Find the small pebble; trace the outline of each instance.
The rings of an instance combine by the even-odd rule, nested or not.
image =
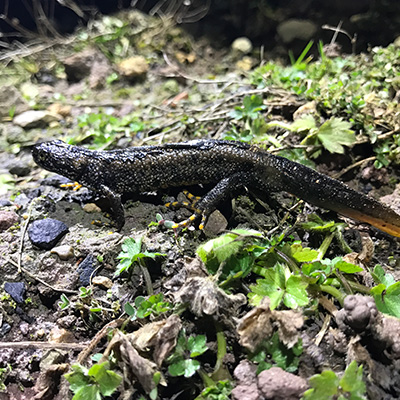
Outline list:
[[[60,328],[56,326],[56,327],[52,328],[52,329],[49,334],[49,342],[54,343],[65,343],[72,342],[74,339],[73,333],[63,328]]]
[[[11,206],[12,204],[9,200],[5,199],[0,199],[0,207],[4,207]]]
[[[22,282],[5,282],[4,285],[4,289],[11,297],[15,302],[20,304],[24,302],[24,297],[26,290],[25,284]]]
[[[110,289],[113,285],[113,282],[109,278],[102,276],[98,276],[93,278],[92,283],[95,285],[102,287],[106,289]]]
[[[72,246],[67,245],[64,245],[53,248],[50,252],[52,254],[56,254],[60,259],[64,261],[74,257],[74,251]]]
[[[58,220],[49,218],[35,221],[30,224],[28,230],[28,234],[30,239],[33,244],[41,249],[49,250],[52,249],[61,238],[64,235],[68,232],[68,228],[66,224]]]
[[[86,286],[90,285],[90,279],[94,270],[95,270],[95,260],[93,255],[92,254],[88,254],[85,259],[81,262],[77,270],[79,274],[79,282],[82,286]]]
[[[94,203],[88,203],[84,205],[83,210],[88,213],[102,212],[101,211],[101,209]]]
[[[0,211],[0,232],[2,232],[6,230],[19,221],[19,218],[17,214],[13,211]]]
[[[235,39],[231,46],[232,50],[236,51],[243,54],[247,54],[251,52],[253,48],[251,41],[248,38],[244,37],[240,37],[236,39]]]

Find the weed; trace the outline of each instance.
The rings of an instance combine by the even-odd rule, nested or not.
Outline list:
[[[133,320],[145,318],[151,315],[153,318],[158,316],[172,309],[172,305],[170,302],[164,301],[164,297],[162,293],[150,296],[146,299],[145,297],[141,296],[136,297],[133,305],[129,302],[125,304],[124,309],[127,314],[131,317],[131,320]]]
[[[178,376],[191,377],[199,370],[201,365],[199,361],[194,359],[201,355],[208,350],[206,343],[206,337],[203,335],[191,336],[187,339],[185,330],[181,330],[174,352],[167,360],[169,364],[168,371],[171,376]]]
[[[74,394],[73,400],[99,400],[103,397],[111,396],[122,381],[122,377],[110,369],[110,363],[108,361],[99,364],[95,364],[89,369],[79,364],[75,364],[71,366],[72,370],[73,371],[64,375],[67,380],[70,384],[70,388]]]
[[[363,380],[363,369],[362,365],[358,367],[356,362],[352,361],[346,369],[341,379],[331,370],[326,370],[321,373],[310,378],[309,381],[311,388],[304,393],[302,400],[323,400],[344,399],[361,400],[366,399],[366,386]]]

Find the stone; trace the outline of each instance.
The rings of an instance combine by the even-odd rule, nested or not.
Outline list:
[[[94,285],[102,287],[106,289],[110,289],[113,285],[113,282],[109,278],[102,276],[98,276],[93,278],[92,283]]]
[[[19,114],[29,110],[29,106],[25,99],[23,98],[21,94],[13,85],[9,85],[7,86],[3,86],[0,92],[0,117],[9,116],[10,111],[14,111],[14,114]]]
[[[48,341],[51,343],[69,343],[74,341],[74,336],[71,332],[66,330],[66,329],[55,326],[50,332]]]
[[[41,249],[49,250],[52,249],[61,238],[63,236],[68,232],[68,228],[66,224],[60,221],[55,219],[48,218],[46,219],[39,220],[32,222],[29,226],[28,231],[28,235],[32,243],[33,244]]]
[[[60,259],[64,261],[70,259],[74,257],[74,251],[72,246],[67,245],[63,245],[54,248],[49,252],[52,254],[56,254]]]
[[[103,87],[107,77],[113,72],[111,65],[105,55],[99,51],[93,48],[88,48],[79,53],[66,58],[63,62],[68,81],[73,82],[78,82],[85,78],[89,77],[89,88],[96,89]]]
[[[130,79],[143,78],[146,74],[149,68],[145,58],[141,56],[134,56],[127,59],[123,60],[118,64],[118,68],[121,75],[125,77]]]
[[[317,30],[316,24],[311,21],[307,20],[294,19],[290,19],[283,22],[278,25],[277,30],[279,36],[284,43],[291,43],[294,39],[309,40],[311,39]]]
[[[93,255],[92,254],[88,254],[84,260],[80,263],[78,269],[77,267],[77,271],[79,274],[79,281],[80,285],[85,286],[89,286],[90,284],[90,280],[95,269],[96,268],[95,263],[95,259]]]
[[[277,367],[273,367],[268,370],[262,371],[258,376],[258,386],[261,392],[264,396],[266,400],[299,400],[304,392],[308,389],[308,385],[305,379],[285,371],[282,369]]]
[[[13,211],[0,211],[0,232],[2,232],[6,230],[12,226],[19,221],[19,216]]]
[[[37,110],[29,110],[18,115],[13,119],[13,123],[25,129],[39,128],[43,128],[49,125],[50,123],[61,120],[62,118],[60,115],[51,113],[47,111]]]
[[[24,302],[24,298],[26,290],[26,288],[24,282],[5,282],[4,284],[4,288],[5,292],[9,294],[14,301],[19,304]]]
[[[101,209],[94,203],[88,203],[83,206],[83,210],[88,213],[102,212],[101,211]]]
[[[251,52],[253,48],[251,41],[246,37],[240,37],[236,39],[235,39],[231,46],[231,47],[234,52],[242,53],[243,54],[247,54]]]

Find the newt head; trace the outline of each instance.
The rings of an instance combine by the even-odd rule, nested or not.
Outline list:
[[[60,140],[53,140],[55,141],[45,142],[34,146],[32,150],[32,155],[35,162],[43,168],[49,171],[57,173],[75,181],[79,181],[79,179],[83,174],[87,167],[89,161],[85,153],[90,151],[88,150],[67,144]]]

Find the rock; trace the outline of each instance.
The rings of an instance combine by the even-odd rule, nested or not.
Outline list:
[[[0,207],[4,207],[11,206],[12,204],[9,200],[5,199],[0,199]]]
[[[66,58],[63,62],[68,81],[73,82],[78,82],[87,77],[89,77],[89,84],[92,89],[101,88],[104,84],[107,76],[111,74],[113,70],[108,60],[102,52],[92,48],[88,48],[79,53]]]
[[[26,129],[37,128],[43,128],[49,125],[50,123],[61,120],[62,118],[60,115],[51,113],[47,111],[35,110],[31,110],[22,113],[16,116],[13,120],[14,124]]]
[[[308,389],[308,385],[305,379],[287,372],[280,368],[277,367],[273,367],[268,370],[262,371],[258,376],[258,387],[266,399],[277,400],[299,400],[304,392]]]
[[[245,56],[240,60],[236,62],[236,68],[243,71],[250,71],[253,65],[253,61],[251,57]]]
[[[102,287],[106,289],[110,289],[113,285],[113,282],[109,278],[102,276],[96,276],[98,277],[94,277],[92,281],[92,284],[95,285]]]
[[[58,103],[52,103],[47,109],[49,112],[60,115],[65,118],[66,117],[71,115],[71,113],[72,107],[69,105],[65,105]]]
[[[4,285],[4,289],[12,298],[15,302],[19,304],[24,302],[24,297],[26,290],[25,284],[22,282],[5,282]]]
[[[19,177],[23,177],[29,175],[31,169],[28,163],[27,159],[22,159],[14,161],[9,167],[8,170],[10,173]]]
[[[215,236],[226,229],[228,224],[228,222],[224,216],[219,210],[216,210],[212,213],[211,213],[204,227],[204,232],[207,237],[214,236]]]
[[[242,53],[243,54],[247,54],[251,52],[253,48],[251,41],[246,37],[240,37],[236,39],[235,39],[231,46],[231,47],[234,52]]]
[[[13,211],[0,211],[0,232],[2,232],[6,230],[19,221],[19,216]]]
[[[11,326],[7,323],[3,323],[3,324],[0,329],[0,337],[4,337],[11,329]]]
[[[233,389],[231,394],[233,400],[263,400],[263,398],[260,394],[256,383],[253,384],[248,386],[246,385],[238,385]]]
[[[294,39],[309,40],[311,39],[317,30],[317,26],[311,20],[290,19],[285,21],[278,25],[277,30],[278,34],[284,43],[291,43]]]
[[[29,106],[25,99],[24,99],[19,91],[13,86],[9,85],[10,86],[3,86],[0,92],[0,117],[8,116],[10,111],[14,109],[14,114],[19,114],[29,110]]]
[[[346,325],[353,329],[355,332],[360,333],[364,331],[374,323],[378,313],[373,297],[358,295],[348,295],[344,300],[342,309],[337,312],[336,319],[339,328],[344,331],[346,330]]]
[[[77,270],[79,274],[79,283],[83,286],[89,286],[90,284],[90,279],[94,270],[96,269],[94,256],[92,254],[88,254],[86,257],[79,266]]]
[[[7,124],[4,131],[4,135],[6,139],[9,144],[14,144],[18,143],[19,145],[23,140],[21,139],[25,139],[25,133],[23,129],[19,126],[18,126],[11,124]]]
[[[83,210],[88,213],[102,212],[101,211],[101,209],[94,203],[88,203],[83,206]]]
[[[256,365],[247,360],[242,360],[237,366],[234,371],[234,376],[240,384],[246,385],[250,385],[254,380],[255,383],[257,375],[257,373],[256,375],[257,369]]]
[[[64,245],[53,248],[50,252],[52,254],[56,254],[60,259],[64,261],[70,259],[74,257],[74,251],[72,247],[72,246],[67,245]]]
[[[48,341],[52,343],[66,343],[73,342],[74,340],[74,336],[71,332],[66,330],[66,329],[55,326],[50,332]]]
[[[121,75],[129,79],[143,78],[146,74],[149,68],[145,58],[141,56],[134,56],[127,59],[123,60],[118,64],[118,68]]]
[[[63,235],[64,235],[68,232],[68,228],[66,224],[60,221],[55,219],[48,218],[46,219],[38,220],[33,222],[29,225],[28,232],[29,237],[32,243],[36,246],[42,249],[49,250],[53,248]]]

